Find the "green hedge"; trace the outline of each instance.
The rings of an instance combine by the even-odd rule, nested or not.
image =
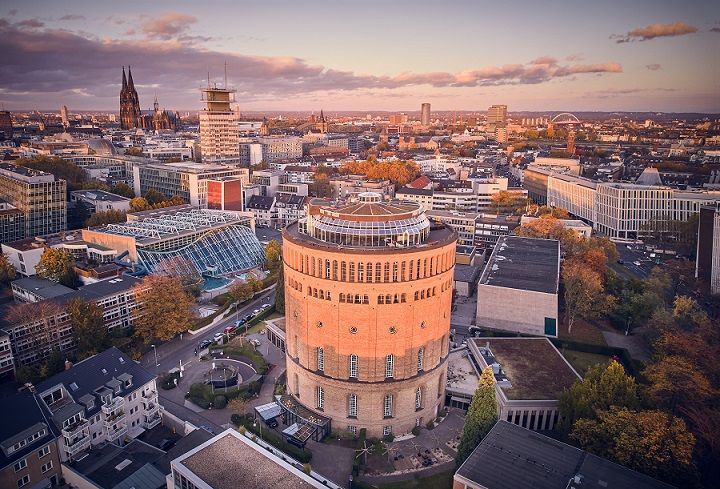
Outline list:
[[[312,453],[299,448],[286,442],[277,432],[269,428],[261,429],[260,426],[261,420],[257,420],[257,426],[253,426],[253,418],[250,416],[241,416],[234,413],[231,417],[231,422],[237,426],[243,426],[249,431],[259,436],[263,440],[271,445],[302,463],[309,463],[312,458]]]
[[[232,302],[227,302],[218,309],[218,310],[207,316],[196,321],[195,323],[190,329],[194,331],[202,328],[208,325],[216,318],[221,315],[225,313],[230,306]]]
[[[244,346],[232,345],[227,345],[220,348],[226,353],[224,354],[232,356],[233,355],[243,357],[251,362],[258,374],[263,375],[267,372],[269,365],[262,355],[252,347],[249,343],[245,342]]]

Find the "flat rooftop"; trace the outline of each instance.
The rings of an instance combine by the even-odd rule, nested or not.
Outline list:
[[[559,241],[555,240],[531,238],[515,236],[504,236],[499,238],[497,243],[485,267],[479,283],[486,285],[554,294],[558,293],[560,249]]]
[[[456,478],[469,480],[475,484],[488,489],[659,489],[673,489],[670,485],[548,437],[505,421],[498,421],[456,473]],[[582,482],[576,485],[572,480],[576,475],[581,476]]]
[[[448,356],[448,370],[446,383],[448,391],[452,393],[463,394],[468,396],[472,396],[476,390],[479,383],[479,377],[468,356],[470,352],[466,349],[451,351]]]
[[[76,191],[72,191],[70,195],[77,195],[90,200],[99,201],[117,202],[130,201],[130,199],[126,197],[116,194],[108,192],[101,190],[78,190]]]
[[[235,489],[239,487],[246,489],[275,489],[323,487],[311,483],[301,476],[301,472],[288,464],[282,465],[268,452],[260,452],[263,448],[252,446],[251,442],[241,439],[242,435],[229,432],[225,432],[214,438],[186,457],[179,459],[179,463],[188,469],[214,489]]]
[[[501,377],[506,378],[510,385],[504,386],[499,382],[500,387],[508,400],[556,400],[564,389],[569,388],[575,382],[582,379],[579,375],[547,338],[510,338],[482,337],[469,340],[475,344],[470,346],[471,351],[481,353],[475,357],[480,365],[497,362],[501,369]],[[490,354],[482,353],[489,342]]]

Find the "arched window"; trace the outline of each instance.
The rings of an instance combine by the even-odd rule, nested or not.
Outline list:
[[[373,282],[373,266],[371,262],[366,263],[366,282],[371,283]]]
[[[344,282],[347,281],[347,265],[345,261],[342,261],[341,264],[341,275],[340,280]]]
[[[332,279],[336,281],[338,280],[338,264],[337,260],[334,260],[333,262],[332,275]]]
[[[417,368],[418,372],[422,372],[424,369],[424,349],[422,346],[418,351],[417,364]]]
[[[419,386],[416,390],[415,397],[415,406],[416,410],[418,410],[422,408],[422,392],[420,387]]]
[[[356,281],[360,282],[364,282],[364,265],[361,261],[360,263],[359,261],[357,270],[358,280]]]
[[[339,296],[339,302],[344,303],[345,301],[345,295],[344,293],[340,293]]]
[[[318,347],[317,350],[317,370],[321,372],[324,372],[324,351],[322,347]]]
[[[385,299],[384,295],[379,295],[378,298],[378,304],[383,304],[385,303]]]
[[[357,379],[358,377],[358,356],[354,353],[349,356],[349,378],[352,378]]]
[[[406,295],[407,294],[403,293],[401,295],[401,303],[405,303],[406,301]]]
[[[384,396],[383,407],[383,412],[384,418],[388,418],[392,417],[393,407],[393,396],[390,394],[388,394]]]
[[[353,393],[351,393],[348,397],[348,417],[357,417],[357,395]]]
[[[387,261],[384,265],[384,269],[383,280],[385,283],[390,282],[390,263],[388,262]]]
[[[393,378],[394,376],[394,358],[393,354],[390,354],[386,356],[385,374],[385,378]]]

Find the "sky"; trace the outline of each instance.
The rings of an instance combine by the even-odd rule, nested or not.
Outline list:
[[[207,85],[208,72],[212,83],[223,83],[224,65],[242,111],[305,110],[417,111],[422,102],[431,102],[433,110],[484,110],[491,104],[507,104],[510,111],[613,111],[720,112],[720,3],[716,0],[604,0],[600,1],[556,0],[472,1],[434,0],[296,1],[268,0],[188,1],[4,0],[0,6],[0,103],[6,110],[53,109],[65,104],[72,110],[118,110],[122,67],[130,65],[143,110],[151,107],[156,94],[162,107],[175,110],[197,110],[201,107],[199,87]]]

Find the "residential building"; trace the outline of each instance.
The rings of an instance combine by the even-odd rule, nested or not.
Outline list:
[[[538,431],[552,430],[559,419],[559,397],[563,391],[582,379],[577,372],[547,338],[509,338],[481,337],[468,340],[468,349],[480,373],[489,366],[493,369],[499,418],[522,427]]]
[[[420,205],[415,203],[383,200],[381,194],[368,192],[351,201],[333,203],[319,199],[311,200],[307,207],[307,216],[283,230],[283,247],[286,307],[285,325],[288,389],[288,396],[280,403],[303,408],[292,411],[309,423],[312,433],[333,428],[354,433],[365,427],[370,437],[407,433],[437,416],[444,394],[449,342],[453,271],[457,235],[448,227],[431,224]],[[323,418],[322,426],[307,419],[316,416]]]
[[[141,284],[141,280],[130,276],[96,282],[74,290],[43,279],[31,278],[19,279],[20,285],[13,285],[13,292],[19,304],[4,306],[0,311],[0,331],[5,332],[8,336],[16,366],[32,365],[47,360],[54,348],[59,348],[61,353],[70,353],[75,349],[77,343],[66,307],[71,300],[78,299],[96,303],[102,308],[104,325],[110,330],[131,327],[135,318],[136,308],[140,307],[136,299],[136,287]]]
[[[701,207],[699,218],[696,270],[695,276],[709,285],[712,294],[720,294],[720,204],[715,206]]]
[[[9,163],[0,163],[0,200],[10,204],[14,209],[7,208],[8,212],[0,222],[3,226],[0,235],[7,235],[9,239],[14,236],[18,239],[53,233],[66,229],[66,184],[64,180],[56,179],[54,175]],[[21,212],[24,223],[23,235],[17,238],[18,223],[14,221],[20,217],[17,211]]]
[[[514,236],[500,237],[486,265],[478,285],[478,295],[476,323],[477,327],[537,335],[557,336],[559,271],[560,263],[560,247],[558,241]]]
[[[251,218],[244,213],[195,208],[189,205],[177,206],[128,214],[126,222],[82,230],[82,239],[90,243],[96,243],[114,251],[119,255],[127,254],[127,259],[134,265],[152,273],[175,275],[206,275],[217,276],[244,271],[261,265],[264,261],[264,252],[253,231]]]
[[[60,432],[33,392],[26,388],[2,399],[4,419],[0,426],[0,488],[47,488],[59,485],[61,474],[61,465],[57,443]]]
[[[130,210],[130,199],[116,194],[100,190],[79,190],[70,192],[70,202],[84,202],[88,204],[94,212],[104,212],[112,210],[126,212]]]
[[[276,198],[267,196],[255,195],[251,196],[246,205],[246,209],[253,214],[257,226],[264,227],[275,227],[277,222],[278,214],[276,207]]]
[[[235,89],[225,86],[224,88],[210,87],[209,82],[207,87],[200,89],[204,106],[199,112],[200,134],[200,150],[202,162],[216,164],[220,163],[235,164],[240,163],[240,139],[239,112],[232,109],[231,105],[234,101]]]
[[[453,483],[453,489],[573,489],[596,488],[629,489],[674,489],[670,485],[551,438],[500,419],[455,473]]]
[[[156,377],[115,347],[102,351],[37,384],[35,390],[43,408],[49,411],[53,425],[61,434],[58,440],[59,457],[62,462],[80,460],[90,448],[106,443],[123,445],[126,438],[135,438],[145,431],[158,425],[163,420],[158,398]]]
[[[171,473],[167,481],[167,489],[236,489],[240,480],[244,489],[285,488],[296,488],[301,489],[330,487],[334,489],[339,489],[335,484],[313,471],[308,474],[302,470],[286,455],[261,441],[256,443],[234,430],[228,429],[195,448],[171,461]]]
[[[232,177],[240,180],[245,183],[249,183],[249,169],[216,164],[209,164],[189,162],[178,162],[174,163],[138,163],[132,165],[134,190],[136,195],[144,195],[152,188],[168,197],[179,196],[186,202],[193,206],[204,208],[208,206],[208,181]]]
[[[287,194],[281,192],[277,194],[275,201],[275,208],[277,215],[277,226],[283,227],[304,217],[305,217],[305,207],[306,197],[297,195]]]

